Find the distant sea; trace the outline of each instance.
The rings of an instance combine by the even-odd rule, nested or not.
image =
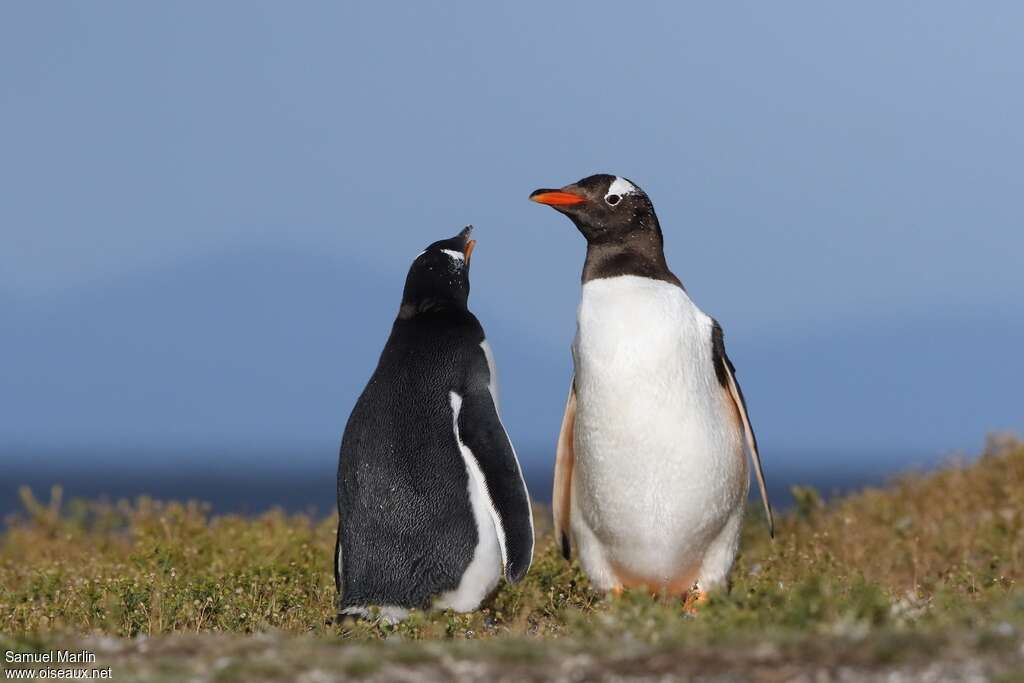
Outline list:
[[[256,514],[275,507],[320,516],[332,513],[335,507],[336,454],[264,450],[256,452],[192,449],[180,450],[85,451],[16,449],[0,451],[0,519],[24,510],[17,492],[20,486],[29,486],[37,500],[48,501],[52,485],[61,485],[64,502],[74,498],[117,500],[147,496],[161,500],[194,500],[208,503],[215,514]],[[822,451],[766,456],[766,470],[773,507],[783,510],[792,504],[791,486],[812,486],[828,497],[883,483],[902,472],[936,467],[943,459],[937,455],[910,459],[904,453],[887,457],[884,453],[865,457]],[[550,502],[552,477],[549,453],[520,453],[528,486],[535,501]],[[756,486],[752,481],[751,496],[756,496]]]

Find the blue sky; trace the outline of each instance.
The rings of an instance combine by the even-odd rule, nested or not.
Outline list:
[[[977,448],[988,430],[1022,430],[1024,246],[1024,44],[1019,40],[1024,10],[1019,3],[697,4],[549,3],[162,3],[7,3],[0,8],[0,306],[8,322],[7,370],[0,379],[0,446],[74,448],[143,444],[297,448],[309,458],[331,460],[345,419],[386,338],[409,261],[424,245],[471,222],[477,226],[471,301],[496,349],[510,433],[542,468],[557,430],[567,379],[584,242],[565,218],[525,200],[530,191],[602,171],[629,176],[651,194],[665,230],[669,262],[699,304],[722,322],[771,466],[772,458],[821,465],[838,452],[851,459]]]

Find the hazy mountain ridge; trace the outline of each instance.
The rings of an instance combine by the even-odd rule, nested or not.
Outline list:
[[[0,426],[0,440],[24,442],[38,437],[51,444],[64,432],[90,443],[163,437],[185,441],[247,441],[254,435],[282,443],[316,441],[326,428],[334,440],[359,392],[372,372],[396,314],[404,282],[366,270],[358,264],[311,252],[266,247],[216,255],[183,263],[178,267],[151,272],[9,307],[5,345],[11,368],[0,380],[0,391],[8,417]],[[479,310],[476,292],[471,303],[487,329],[499,359],[503,385],[518,384],[512,366],[546,377],[552,357],[567,367],[568,353],[541,352],[528,329]]]
[[[190,260],[169,268],[84,287],[45,299],[22,300],[0,293],[6,315],[4,350],[8,361],[0,386],[5,418],[0,425],[0,444],[38,442],[61,446],[155,441],[161,444],[242,442],[333,448],[354,400],[373,370],[397,309],[403,282],[355,263],[311,251],[263,246]],[[766,451],[872,445],[888,452],[904,447],[944,449],[976,447],[988,429],[1020,428],[1024,418],[1011,393],[1024,376],[1017,350],[1024,346],[1024,321],[983,315],[975,319],[888,320],[880,319],[845,325],[824,318],[790,334],[776,328],[769,336],[726,335]],[[571,368],[566,329],[549,329],[529,319],[529,310],[499,311],[489,307],[487,291],[475,288],[470,303],[484,325],[498,358],[503,408],[509,430],[524,451],[546,450],[557,431]]]

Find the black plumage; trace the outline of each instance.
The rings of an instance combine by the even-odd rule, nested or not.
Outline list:
[[[503,574],[511,581],[523,577],[532,557],[533,537],[528,496],[516,458],[489,391],[490,369],[481,344],[485,339],[482,327],[467,306],[469,290],[468,266],[473,244],[468,228],[454,238],[434,243],[414,261],[409,272],[400,310],[376,368],[350,416],[342,438],[337,479],[339,520],[335,569],[340,611],[380,605],[427,609],[438,594],[455,589],[474,554],[479,536],[468,492],[469,474],[456,437],[452,393],[460,397],[459,435],[477,461],[508,551]]]

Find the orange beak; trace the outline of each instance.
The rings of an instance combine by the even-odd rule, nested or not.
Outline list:
[[[556,190],[542,190],[534,191],[530,196],[530,200],[543,204],[553,206],[564,206],[580,204],[588,200],[584,197],[577,194]]]
[[[464,255],[467,266],[470,262],[471,256],[476,244],[476,240],[468,240],[464,248]]]

